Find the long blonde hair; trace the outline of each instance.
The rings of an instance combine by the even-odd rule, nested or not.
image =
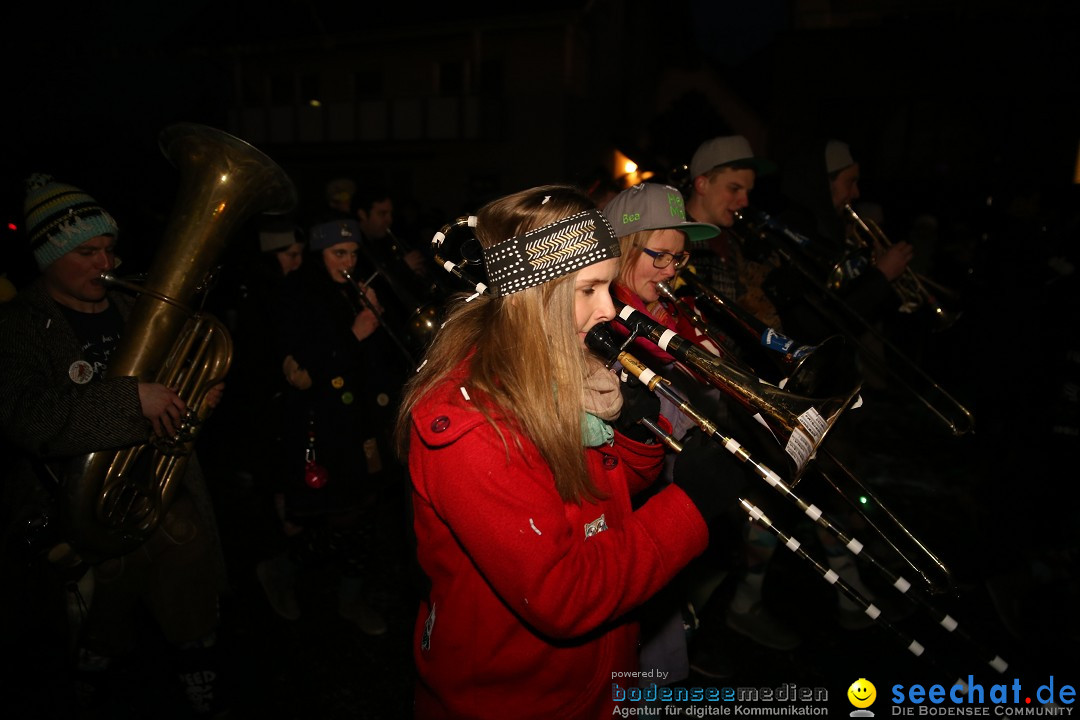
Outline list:
[[[657,231],[653,230],[642,230],[619,237],[621,253],[617,275],[616,283],[633,291],[630,279],[632,272],[650,238]]]
[[[506,436],[495,418],[532,440],[554,475],[556,488],[563,500],[576,503],[599,495],[587,472],[582,444],[583,381],[586,373],[585,352],[578,338],[574,320],[573,273],[508,296],[498,297],[484,295],[469,301],[453,300],[445,321],[426,353],[426,362],[406,385],[397,422],[396,435],[398,451],[403,458],[407,457],[412,410],[472,353],[467,382],[473,404],[496,429],[510,454]],[[492,201],[477,213],[475,236],[484,248],[595,206],[577,187],[554,185],[533,188]],[[515,450],[520,450],[520,442],[515,438]]]

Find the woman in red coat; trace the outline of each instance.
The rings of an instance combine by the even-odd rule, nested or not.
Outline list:
[[[707,546],[707,520],[731,505],[737,488],[698,473],[676,471],[676,480],[634,511],[630,495],[654,481],[662,467],[663,449],[636,421],[643,416],[639,407],[656,408],[637,397],[624,408],[619,379],[585,348],[584,337],[593,326],[615,316],[608,289],[616,274],[620,246],[607,220],[578,189],[546,185],[489,202],[474,220],[492,292],[453,305],[420,370],[406,388],[397,431],[411,474],[418,559],[431,585],[417,618],[414,653],[418,676],[415,699],[416,718],[610,718],[619,690],[636,686],[638,627],[627,616]],[[703,445],[679,457],[686,468],[708,456],[708,463],[723,462],[724,450]]]

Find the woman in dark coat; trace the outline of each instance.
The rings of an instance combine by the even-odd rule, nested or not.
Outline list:
[[[385,621],[363,600],[379,490],[396,475],[387,442],[405,370],[379,321],[379,300],[370,288],[363,296],[352,278],[360,274],[356,267],[361,237],[357,222],[344,215],[314,225],[309,231],[310,256],[300,270],[287,276],[279,337],[279,356],[286,358],[283,369],[290,385],[285,392],[284,440],[286,481],[281,512],[290,547],[286,555],[260,564],[257,572],[277,613],[292,620],[300,614],[293,587],[296,570],[316,563],[331,563],[343,577],[339,597],[339,614],[357,624],[366,634],[377,635],[386,632]]]

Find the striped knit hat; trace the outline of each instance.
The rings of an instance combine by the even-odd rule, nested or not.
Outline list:
[[[102,235],[117,235],[118,227],[111,215],[100,206],[94,198],[74,186],[56,182],[51,176],[38,173],[25,180],[27,193],[24,208],[27,231],[33,253],[39,268],[43,270],[58,258],[87,241]]]

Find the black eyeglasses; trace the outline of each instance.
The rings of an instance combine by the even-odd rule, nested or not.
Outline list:
[[[656,251],[646,248],[642,248],[642,252],[646,254],[652,258],[654,267],[660,269],[666,268],[674,262],[675,269],[678,270],[685,266],[689,260],[690,252],[682,252],[675,254],[665,251]]]

